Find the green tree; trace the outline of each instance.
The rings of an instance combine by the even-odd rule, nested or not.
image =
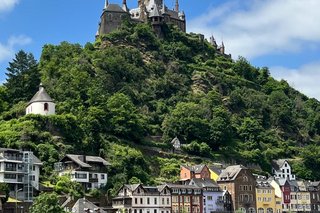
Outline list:
[[[36,198],[32,206],[31,205],[30,213],[67,213],[59,204],[59,199],[57,194],[55,193],[42,193]]]
[[[26,101],[30,100],[37,90],[39,86],[40,82],[40,76],[37,62],[34,58],[33,53],[27,53],[22,50],[20,50],[15,56],[12,62],[9,62],[9,66],[6,73],[7,78],[4,84],[7,88],[8,95],[8,99],[10,103],[16,103],[20,101]]]
[[[71,181],[70,177],[65,175],[63,176],[58,177],[58,180],[53,190],[59,194],[67,194],[73,198],[73,199],[77,199],[82,197],[84,194],[83,188],[82,187],[80,183],[73,181]]]

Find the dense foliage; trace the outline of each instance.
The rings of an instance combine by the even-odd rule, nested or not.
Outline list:
[[[64,153],[91,154],[103,156],[111,162],[108,190],[113,195],[121,184],[128,182],[158,183],[164,181],[175,180],[181,163],[192,161],[198,163],[205,160],[230,162],[259,164],[265,171],[270,171],[270,160],[280,158],[292,158],[294,168],[300,177],[320,180],[320,174],[317,169],[320,165],[319,153],[320,115],[320,105],[317,100],[308,98],[292,88],[284,81],[277,81],[271,77],[267,68],[252,67],[246,59],[241,57],[236,61],[217,53],[216,49],[196,34],[184,34],[173,27],[166,27],[164,37],[160,39],[155,36],[149,26],[144,24],[126,26],[108,35],[98,38],[94,44],[88,43],[84,46],[63,42],[59,45],[45,44],[38,67],[42,83],[56,102],[58,115],[45,117],[33,115],[23,116],[26,102],[11,101],[9,94],[18,89],[12,82],[18,81],[18,75],[9,76],[8,83],[0,88],[0,111],[2,111],[0,123],[0,146],[31,149],[44,161],[43,178],[48,178],[53,170],[52,166]],[[190,155],[171,153],[170,141],[177,136],[184,145],[183,150]],[[8,70],[11,74],[20,56],[18,54]],[[28,101],[20,96],[19,100]],[[32,79],[25,79],[31,83]]]
[[[31,213],[66,213],[63,208],[59,204],[59,198],[57,194],[55,193],[42,193],[36,198],[30,210]]]

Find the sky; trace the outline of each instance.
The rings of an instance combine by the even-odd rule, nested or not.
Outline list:
[[[180,0],[180,9],[185,11],[187,20],[187,32],[203,33],[208,39],[212,34],[220,44],[223,40],[226,47],[226,52],[232,54],[233,60],[241,56],[246,57],[253,66],[260,67],[268,67],[273,77],[287,80],[290,85],[310,97],[320,99],[320,29],[319,25],[320,15],[318,11],[320,7],[320,0],[200,0],[196,1],[188,0]],[[16,52],[22,50],[33,53],[37,60],[40,56],[42,48],[45,44],[58,44],[63,41],[67,41],[71,43],[79,43],[83,45],[87,42],[93,42],[105,0],[0,0],[0,83],[6,82],[5,72],[9,62],[13,59]],[[138,0],[127,0],[129,8],[135,8]],[[175,0],[165,0],[167,6],[173,9]],[[109,0],[109,3],[119,3],[123,0]]]

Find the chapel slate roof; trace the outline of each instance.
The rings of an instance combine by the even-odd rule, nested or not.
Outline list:
[[[29,105],[36,102],[53,102],[52,98],[51,98],[45,90],[42,84],[40,84],[38,92],[37,92],[29,102],[28,105]]]

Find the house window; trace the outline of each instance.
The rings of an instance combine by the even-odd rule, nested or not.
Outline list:
[[[49,106],[48,103],[45,103],[44,106],[44,111],[48,111],[49,110]]]
[[[162,205],[166,204],[165,203],[165,199],[163,197],[162,199]]]
[[[104,180],[105,179],[105,175],[103,174],[101,174],[101,179]]]
[[[212,196],[208,196],[207,198],[208,200],[212,200]]]
[[[139,203],[138,202],[137,198],[135,198],[135,204]]]
[[[147,201],[148,206],[150,203],[150,198],[148,196]]]
[[[154,203],[156,206],[157,202],[157,198],[154,198]]]
[[[154,209],[154,213],[157,213],[157,211],[158,210]]]
[[[250,209],[249,207],[249,213],[255,213],[255,209],[251,207]]]
[[[167,203],[169,206],[170,202],[170,199],[168,197],[167,199]]]
[[[143,198],[140,198],[140,204],[143,204]]]

